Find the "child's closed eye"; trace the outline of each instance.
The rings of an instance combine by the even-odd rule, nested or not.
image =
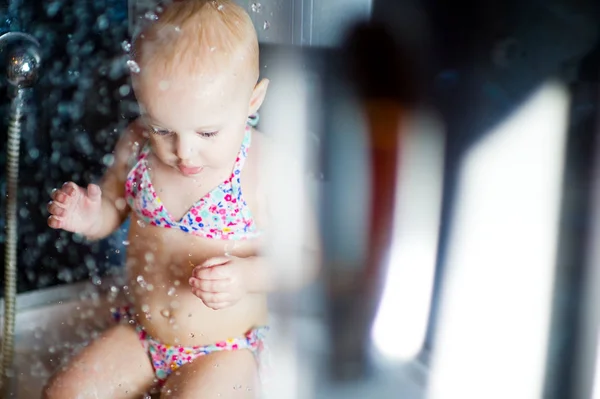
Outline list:
[[[200,136],[208,138],[209,137],[214,137],[219,132],[215,131],[211,131],[213,132],[197,132]]]
[[[161,136],[167,136],[173,133],[172,132],[172,131],[165,129],[158,128],[154,127],[151,128],[151,129],[154,134]]]

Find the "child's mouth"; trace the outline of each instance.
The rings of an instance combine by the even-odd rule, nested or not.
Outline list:
[[[178,165],[178,167],[182,174],[187,175],[185,176],[190,176],[199,174],[203,169],[203,167],[194,167],[182,165]]]

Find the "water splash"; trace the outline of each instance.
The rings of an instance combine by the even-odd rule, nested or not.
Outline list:
[[[147,284],[143,276],[139,275],[138,275],[136,279],[136,281],[143,289],[147,288]]]
[[[124,52],[129,53],[131,51],[132,47],[131,43],[126,40],[121,43],[121,48],[122,48]]]
[[[265,31],[269,29],[270,27],[271,26],[269,21],[265,20],[263,26],[263,30],[265,30]]]
[[[251,8],[252,12],[256,13],[260,13],[262,9],[262,4],[259,2],[255,2],[251,4]]]
[[[133,60],[128,60],[126,63],[128,67],[131,72],[137,74],[141,72],[141,69],[137,63]]]
[[[148,11],[144,14],[144,18],[151,21],[155,21],[159,19],[158,15],[153,11]]]

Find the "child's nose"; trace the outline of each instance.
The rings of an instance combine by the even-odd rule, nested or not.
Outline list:
[[[178,135],[178,137],[176,145],[175,152],[178,158],[185,163],[185,161],[191,160],[194,153],[194,146],[192,142],[184,135]]]

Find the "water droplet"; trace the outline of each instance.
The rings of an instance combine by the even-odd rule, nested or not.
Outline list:
[[[151,252],[146,252],[144,256],[144,257],[147,263],[148,261],[149,263],[154,261],[154,254]]]
[[[125,246],[127,246],[131,243],[127,240],[125,240],[121,243]]]
[[[118,198],[115,202],[115,206],[118,210],[122,210],[121,211],[125,209],[127,205],[126,200],[123,198]]]
[[[110,289],[110,290],[112,293],[116,293],[120,290],[115,286],[111,286]]]
[[[180,285],[180,281],[178,280],[176,280],[173,282],[176,287]]]
[[[217,364],[216,362],[214,365],[214,368],[218,368],[219,366],[218,362]]]
[[[93,276],[92,279],[92,283],[97,286],[101,285],[102,281],[100,277],[98,276]]]
[[[56,348],[54,346],[50,346],[48,349],[49,353],[54,353],[56,352]]]
[[[175,295],[176,289],[174,287],[170,287],[172,288],[169,288],[167,295],[168,293],[168,296],[172,296]]]
[[[137,225],[142,228],[145,228],[146,226],[146,225],[142,220],[138,219],[137,221]]]
[[[126,40],[121,43],[121,47],[123,50],[124,51],[128,53],[130,52],[132,47],[130,43]]]
[[[141,72],[141,69],[137,63],[133,60],[128,60],[126,63],[132,73],[136,73],[136,74]]]
[[[105,154],[102,159],[103,164],[108,167],[112,166],[115,158],[113,154],[109,153],[110,154]]]
[[[36,160],[39,156],[39,150],[37,148],[33,148],[29,150],[29,156],[34,160]]]
[[[146,286],[146,283],[143,277],[144,276],[138,275],[136,279],[137,283],[143,288],[147,287]]]
[[[153,291],[154,287],[152,284],[148,284],[146,288],[148,291]]]
[[[119,94],[123,97],[124,97],[130,94],[131,90],[130,86],[128,85],[121,85],[119,89]]]
[[[251,8],[252,12],[259,13],[262,9],[262,4],[258,2],[255,2],[251,4]]]
[[[97,19],[96,24],[97,22],[98,29],[103,30],[107,29],[109,26],[109,21],[106,15],[100,15]]]
[[[150,311],[150,306],[147,304],[143,304],[141,308],[142,312],[146,313]]]
[[[165,91],[169,89],[170,85],[169,81],[161,80],[159,83],[159,88],[161,91]]]
[[[218,11],[223,11],[224,7],[224,5],[220,4],[219,4],[217,8]]]
[[[265,19],[263,26],[263,29],[266,30],[268,30],[270,28],[270,24],[268,20],[267,22]]]
[[[168,309],[162,309],[160,313],[163,317],[168,318],[170,317],[170,310]]]
[[[190,333],[190,338],[194,338],[195,336],[195,334],[194,333]]]
[[[144,19],[145,18],[149,20],[154,21],[158,20],[158,16],[155,12],[151,11],[147,11],[144,15]]]
[[[216,49],[216,47],[212,46],[214,47],[210,47],[210,52],[214,52]]]

